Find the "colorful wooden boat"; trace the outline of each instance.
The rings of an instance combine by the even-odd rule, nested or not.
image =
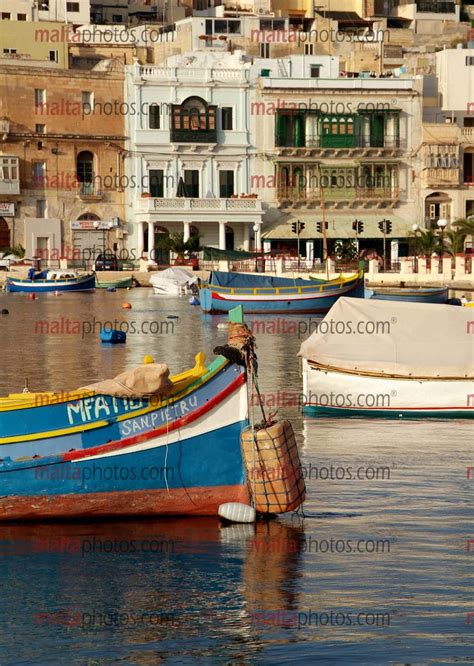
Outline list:
[[[246,313],[259,314],[314,314],[327,312],[341,296],[363,297],[363,273],[328,281],[315,281],[236,273],[212,272],[207,285],[200,289],[200,304],[204,312],[212,314],[225,313],[237,305],[242,305]]]
[[[385,287],[380,288],[366,289],[366,298],[376,299],[377,300],[402,301],[418,303],[433,303],[446,304],[448,300],[448,287],[408,287],[399,288]]]
[[[394,302],[389,304],[381,301],[342,298],[320,323],[318,331],[302,344],[299,355],[303,357],[303,412],[310,416],[410,418],[474,418],[474,357],[472,353],[474,326],[469,310],[443,305]],[[338,322],[338,333],[332,331],[330,323]]]
[[[89,291],[94,290],[96,285],[94,273],[79,274],[73,271],[52,270],[36,273],[34,278],[31,277],[24,279],[8,277],[6,283],[6,290],[10,292],[17,292],[38,293],[60,291]]]
[[[0,400],[0,520],[97,517],[151,515],[217,515],[219,506],[228,502],[250,502],[249,480],[240,441],[242,431],[249,427],[246,364],[243,355],[234,347],[224,347],[221,354],[208,367],[204,363],[204,354],[197,354],[195,368],[171,378],[171,387],[162,398],[120,398],[86,389],[74,393],[14,394]]]
[[[131,288],[133,285],[133,276],[104,281],[99,279],[96,274],[96,288],[105,289],[111,288],[120,289]]]

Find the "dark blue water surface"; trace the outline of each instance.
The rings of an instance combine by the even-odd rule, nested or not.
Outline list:
[[[0,666],[39,664],[300,664],[469,664],[474,662],[474,596],[472,592],[474,552],[473,504],[474,478],[466,469],[474,464],[474,424],[460,421],[400,422],[302,419],[297,407],[301,383],[296,355],[301,341],[293,325],[285,332],[260,329],[257,335],[261,388],[268,408],[293,420],[308,484],[304,513],[254,525],[223,526],[214,517],[62,524],[0,524]],[[0,308],[7,307],[11,314],[0,318],[0,393],[21,391],[26,377],[31,390],[66,390],[114,375],[139,362],[147,352],[168,363],[174,374],[192,365],[194,354],[201,350],[211,359],[213,347],[226,342],[227,330],[217,327],[222,318],[205,318],[184,299],[166,299],[144,289],[127,292],[47,296],[29,302],[24,295],[0,295]],[[128,322],[129,336],[125,346],[103,347],[97,339],[100,322]],[[45,332],[35,322],[58,322],[62,317],[73,322],[88,322],[85,333]],[[152,321],[155,334],[145,334],[140,325]],[[132,302],[133,310],[121,310],[123,299]],[[300,330],[303,340],[310,320],[303,320]]]

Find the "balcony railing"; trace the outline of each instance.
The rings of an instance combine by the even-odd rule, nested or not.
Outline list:
[[[141,200],[141,207],[149,212],[160,211],[195,211],[193,212],[232,211],[261,211],[261,201],[255,198],[245,198],[241,199],[233,198],[146,198]]]
[[[450,184],[454,185],[459,183],[459,175],[460,171],[459,168],[442,168],[438,167],[436,168],[427,168],[425,171],[425,179],[427,183],[438,184],[442,185],[445,184]]]
[[[418,12],[423,13],[455,13],[456,9],[456,4],[453,2],[442,2],[430,1],[422,0],[415,3]]]
[[[171,143],[217,143],[217,130],[193,130],[171,129],[170,136]]]
[[[295,188],[279,188],[277,196],[279,200],[299,201],[308,202],[315,200],[320,200],[323,196],[325,201],[360,200],[371,200],[375,201],[386,200],[395,200],[399,198],[399,187],[361,188],[362,187],[345,188],[328,188],[321,190],[317,188],[306,190]]]
[[[87,182],[83,182],[79,184],[77,190],[77,194],[80,199],[90,201],[98,201],[103,199],[104,193],[93,183]]]
[[[407,142],[402,140],[397,136],[391,136],[379,137],[371,139],[363,136],[339,135],[305,135],[299,146],[293,137],[286,139],[276,141],[276,148],[288,148],[327,149],[357,149],[372,148],[393,149],[404,148]]]

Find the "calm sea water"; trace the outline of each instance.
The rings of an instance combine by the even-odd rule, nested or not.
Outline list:
[[[474,596],[472,591],[474,552],[473,502],[474,478],[468,479],[467,468],[474,465],[474,424],[466,422],[400,422],[303,419],[296,408],[301,386],[297,356],[300,342],[297,326],[303,339],[311,321],[286,319],[287,331],[260,328],[257,334],[261,388],[268,408],[292,419],[300,445],[308,492],[304,513],[253,526],[222,526],[214,518],[0,526],[0,666],[19,664],[275,664],[292,663],[355,664],[466,664],[474,662]],[[46,296],[30,302],[24,295],[0,295],[0,309],[7,308],[10,315],[0,316],[0,393],[21,391],[26,379],[31,390],[67,390],[116,374],[140,362],[146,353],[168,363],[173,373],[189,368],[198,350],[212,358],[213,347],[225,343],[227,332],[217,325],[223,318],[205,318],[184,299],[162,298],[145,289],[126,292]],[[129,336],[125,346],[103,347],[98,340],[99,325],[107,321],[128,322]],[[132,304],[133,310],[121,310],[124,299]]]

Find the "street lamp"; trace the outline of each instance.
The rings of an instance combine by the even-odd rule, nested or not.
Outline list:
[[[417,273],[418,266],[417,247],[417,233],[419,230],[419,225],[415,223],[415,224],[412,225],[412,229],[414,233],[414,243],[415,247],[414,249],[415,253],[414,260],[414,272]]]
[[[256,272],[259,272],[258,267],[259,269],[258,262],[258,256],[257,254],[260,250],[260,241],[259,237],[260,225],[256,223],[253,226],[253,230],[255,234],[255,243],[256,259],[256,263],[255,268]]]

